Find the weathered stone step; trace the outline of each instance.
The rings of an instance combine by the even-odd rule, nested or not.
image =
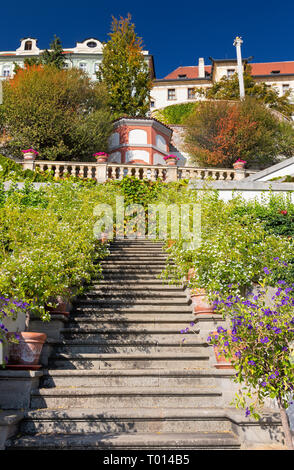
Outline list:
[[[126,301],[135,300],[148,300],[159,299],[173,299],[175,295],[179,300],[183,300],[188,303],[187,294],[183,291],[171,291],[163,290],[153,291],[144,289],[138,290],[122,290],[120,291],[110,289],[106,291],[90,291],[81,296],[77,299],[76,304],[84,302],[92,302],[98,300],[111,300],[113,299],[118,300],[122,299]]]
[[[154,266],[165,266],[165,258],[159,256],[151,257],[133,257],[135,256],[129,257],[110,256],[99,262],[103,267],[108,266],[113,266],[111,265],[118,266],[143,266],[147,265]]]
[[[143,253],[137,252],[133,254],[131,254],[127,252],[125,253],[121,251],[117,251],[119,252],[111,252],[103,261],[104,264],[109,261],[112,263],[113,262],[118,262],[122,263],[127,261],[128,262],[140,262],[138,261],[147,262],[160,262],[164,264],[168,257],[166,255],[159,252],[155,252],[152,256],[150,253]]]
[[[188,321],[193,323],[192,311],[191,313],[174,311],[169,313],[163,312],[134,312],[134,311],[124,313],[112,311],[106,313],[98,311],[98,312],[86,314],[82,312],[80,313],[72,313],[70,316],[70,322],[77,322],[81,325],[84,323],[89,324],[94,323],[101,324],[107,327],[121,322],[125,327],[132,323],[137,324],[142,322],[147,325],[156,323],[169,324],[181,324],[184,328],[189,327]]]
[[[232,432],[232,419],[229,411],[216,408],[212,409],[178,408],[142,408],[138,409],[134,408],[128,409],[106,410],[102,408],[93,410],[85,409],[67,409],[69,410],[50,409],[26,412],[25,417],[21,424],[20,432],[32,435],[39,433],[53,433],[57,434],[69,432],[70,426],[73,430],[74,434],[85,433],[101,433],[106,432],[117,433],[122,431],[131,433],[136,432],[156,432],[160,433],[165,432],[183,433],[188,432]]]
[[[180,296],[187,296],[184,288],[176,286],[168,285],[154,284],[147,284],[141,285],[136,282],[132,283],[130,282],[126,285],[121,283],[115,285],[106,283],[98,285],[89,286],[89,290],[82,295],[89,296],[94,296],[104,294],[111,296],[131,295],[132,296],[136,295],[141,296],[141,295],[148,296],[146,295],[166,296],[170,296],[175,293]],[[83,299],[83,296],[79,297]]]
[[[194,369],[141,369],[93,370],[82,369],[74,370],[53,369],[45,370],[42,382],[43,387],[66,386],[73,386],[84,387],[82,386],[105,387],[150,387],[171,387],[207,387],[216,384],[218,380],[226,380],[231,384],[230,379],[235,375],[235,371],[229,369],[219,370],[212,367],[208,368],[203,367]]]
[[[225,450],[232,450],[240,448],[240,443],[235,434],[227,432],[223,433],[195,433],[126,433],[122,432],[111,436],[109,433],[77,435],[71,434],[42,434],[35,436],[25,436],[8,442],[7,446],[7,450],[23,450],[27,449],[54,450],[63,449],[70,450],[113,449],[121,450],[140,449],[166,449],[164,450],[179,449],[216,450],[220,449]]]
[[[143,403],[145,408],[154,407],[173,407],[178,408],[205,407],[216,407],[221,404],[222,398],[222,393],[213,386],[206,389],[189,389],[186,387],[182,389],[177,388],[141,387],[130,388],[124,387],[115,387],[111,388],[107,387],[68,387],[64,388],[60,387],[39,389],[31,392],[31,409],[64,407],[67,408],[80,408],[105,407],[105,409],[121,408],[128,407],[141,409]]]
[[[186,306],[191,304],[191,300],[188,300],[185,296],[167,297],[160,298],[159,296],[150,296],[146,298],[137,298],[139,297],[131,298],[118,298],[112,297],[104,299],[104,298],[99,299],[95,298],[76,300],[75,305],[80,308],[91,307],[107,306],[111,307],[136,305],[143,305],[150,306],[148,305],[156,306],[154,305],[166,306],[170,305],[177,306]]]
[[[136,305],[132,304],[127,307],[121,304],[121,306],[103,307],[103,309],[96,307],[79,307],[75,307],[73,313],[79,313],[79,312],[87,314],[96,312],[100,314],[109,313],[113,312],[113,314],[118,313],[124,314],[127,313],[135,312],[139,313],[146,312],[146,314],[151,313],[169,313],[173,312],[178,313],[188,313],[192,314],[192,309],[190,305],[181,305],[177,306],[171,305]]]
[[[56,353],[49,358],[50,367],[66,369],[102,369],[106,370],[115,369],[159,369],[168,368],[172,369],[183,368],[189,368],[194,369],[203,366],[207,367],[209,359],[209,354],[201,355],[194,352],[186,353],[182,352],[180,353],[164,352],[148,354],[144,353],[136,353],[118,354],[114,353],[102,354],[61,354]]]

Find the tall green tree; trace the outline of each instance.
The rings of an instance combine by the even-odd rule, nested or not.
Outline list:
[[[50,49],[45,49],[45,50],[41,55],[41,60],[44,65],[53,65],[57,68],[60,69],[64,68],[65,62],[62,45],[60,39],[55,34],[53,40],[50,44]]]
[[[294,111],[294,107],[290,100],[291,90],[289,90],[281,96],[279,96],[278,90],[269,86],[265,82],[256,83],[251,74],[251,69],[250,65],[247,65],[243,73],[244,80],[245,96],[254,98],[266,104],[270,108],[278,111],[290,118]],[[236,73],[229,77],[222,77],[219,81],[214,83],[213,86],[206,89],[200,88],[196,88],[196,92],[208,99],[234,100],[239,99],[239,83],[238,74]]]
[[[33,57],[27,58],[24,62],[25,66],[42,65],[52,65],[59,69],[64,68],[65,62],[62,45],[60,39],[54,34],[54,38],[50,44],[50,50],[46,49],[37,57]],[[20,68],[16,63],[14,73]]]
[[[110,40],[104,45],[103,52],[103,58],[97,76],[98,80],[106,85],[109,95],[111,109],[115,117],[119,117],[123,115],[134,116],[145,116],[149,110],[150,92],[152,84],[149,68],[145,60],[142,50],[142,39],[137,36],[135,32],[135,26],[131,21],[131,15],[128,14],[127,18],[123,18],[117,19],[113,17],[110,36]]]

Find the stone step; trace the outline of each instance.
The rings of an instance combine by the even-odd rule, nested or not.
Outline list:
[[[160,261],[164,263],[168,258],[167,254],[165,254],[159,251],[149,252],[145,252],[135,251],[137,252],[125,251],[120,250],[118,251],[112,251],[102,262],[111,261],[111,262],[118,261],[122,261],[120,262],[127,261]]]
[[[80,298],[83,298],[83,295],[88,296],[94,296],[103,294],[111,296],[132,295],[132,296],[137,295],[139,296],[144,295],[169,296],[176,293],[177,295],[186,297],[187,295],[184,288],[182,287],[157,284],[145,284],[141,285],[136,282],[132,283],[129,282],[127,285],[121,283],[114,285],[103,284],[99,285],[89,286],[89,290],[84,293]]]
[[[204,407],[216,407],[222,403],[222,393],[215,387],[213,386],[206,389],[190,389],[186,387],[183,389],[175,388],[143,387],[133,387],[129,388],[125,387],[67,387],[43,388],[31,392],[31,409],[48,408],[57,408],[61,406],[64,408],[92,408],[102,407],[105,409],[116,409],[128,407],[134,408],[171,407],[179,408]]]
[[[180,353],[164,352],[148,354],[143,352],[137,353],[118,354],[114,353],[102,354],[68,354],[54,353],[49,359],[49,363],[50,367],[64,369],[101,369],[105,370],[116,369],[163,369],[168,368],[172,369],[183,368],[188,368],[195,369],[203,366],[207,367],[209,359],[209,354],[200,355],[194,352],[186,353],[182,352]]]
[[[79,313],[72,312],[69,318],[71,322],[77,322],[82,325],[84,323],[95,323],[110,326],[121,322],[125,327],[132,323],[135,324],[141,323],[150,324],[160,323],[165,324],[180,324],[186,328],[190,322],[195,323],[191,312],[181,312],[175,311],[167,313],[165,312],[132,312],[123,312],[125,313],[112,311],[106,313],[98,311],[94,313],[84,314],[83,312]]]
[[[177,433],[198,432],[232,432],[232,421],[230,418],[230,411],[216,408],[212,409],[178,408],[145,408],[134,408],[128,409],[106,410],[102,408],[93,410],[87,409],[67,409],[69,410],[50,409],[26,412],[25,417],[21,424],[20,432],[32,435],[39,433],[53,433],[57,434],[68,433],[71,427],[74,434],[97,433],[141,433],[156,432],[160,433],[169,432]]]
[[[225,380],[231,385],[230,379],[235,375],[235,371],[229,369],[219,370],[212,367],[208,368],[203,367],[195,369],[142,369],[92,370],[83,369],[73,370],[64,370],[54,369],[44,370],[42,385],[44,387],[65,386],[74,386],[81,387],[85,386],[100,387],[150,387],[191,387],[189,388],[200,387],[205,388]]]
[[[93,307],[93,308],[101,306],[114,307],[136,305],[143,305],[150,306],[148,305],[156,306],[154,305],[165,306],[171,305],[174,306],[186,306],[191,304],[191,300],[189,300],[184,296],[170,297],[172,296],[160,298],[156,296],[154,297],[150,296],[146,298],[137,298],[139,297],[131,298],[113,298],[115,297],[96,299],[98,298],[94,298],[77,300],[74,305],[80,308],[89,307]]]
[[[8,441],[7,446],[7,450],[23,450],[27,449],[50,450],[57,450],[61,449],[72,450],[94,450],[101,449],[117,450],[148,449],[161,449],[170,450],[174,449],[219,450],[234,450],[240,448],[240,443],[235,434],[227,432],[197,433],[198,432],[188,433],[127,433],[121,432],[114,435],[109,435],[109,433],[96,434],[94,433],[82,435],[78,434],[42,434],[35,436],[26,436],[13,440]]]
[[[98,300],[112,300],[112,299],[120,301],[122,299],[126,301],[135,300],[145,300],[156,299],[172,299],[176,295],[177,299],[181,299],[187,303],[189,302],[187,295],[184,291],[171,291],[163,290],[153,291],[144,289],[138,290],[129,290],[127,289],[119,291],[110,289],[107,291],[90,291],[81,296],[77,299],[76,304],[86,301],[87,302],[92,302]]]
[[[126,257],[121,258],[117,256],[116,257],[112,257],[108,256],[105,260],[100,261],[100,263],[103,267],[114,266],[132,267],[133,266],[151,266],[158,267],[156,266],[164,267],[165,265],[165,259],[162,258],[158,256],[153,258],[142,258],[138,259],[135,257],[131,257],[130,259],[126,259]]]
[[[143,276],[139,284],[137,279],[133,279],[126,280],[125,277],[122,284],[121,280],[119,281],[107,281],[103,278],[97,280],[93,279],[91,285],[92,288],[99,287],[111,286],[116,285],[121,287],[131,286],[135,286],[139,287],[150,286],[148,287],[158,286],[166,288],[178,288],[182,289],[184,285],[180,284],[176,286],[172,284],[168,280],[157,277],[150,277],[150,279],[146,279],[145,280]]]
[[[120,328],[127,332],[129,328],[135,328],[136,330],[152,328],[156,328],[160,329],[165,328],[169,330],[173,329],[179,333],[183,329],[189,328],[189,332],[192,328],[194,329],[195,325],[191,319],[191,315],[187,315],[186,313],[180,315],[163,313],[149,314],[144,314],[132,313],[128,315],[116,314],[104,314],[102,317],[98,312],[97,314],[87,315],[76,315],[72,314],[69,321],[66,326],[71,328],[88,327],[93,328],[91,327],[101,328],[104,332],[109,328]]]
[[[149,337],[134,337],[134,334],[129,337],[119,337],[119,335],[107,336],[84,335],[87,337],[76,335],[72,335],[66,340],[50,343],[54,348],[55,353],[72,354],[85,353],[83,354],[92,353],[138,353],[143,352],[147,353],[170,352],[190,352],[194,351],[201,354],[206,354],[207,343],[196,341],[186,337],[184,342],[182,342],[182,335],[178,340],[173,337],[170,339],[163,335],[153,335]]]
[[[104,307],[102,309],[98,307],[77,307],[73,310],[73,314],[80,313],[88,314],[93,313],[97,313],[101,314],[108,313],[116,313],[125,314],[134,312],[139,313],[146,312],[146,314],[155,313],[177,313],[179,314],[184,313],[188,313],[192,314],[192,309],[190,305],[181,305],[177,306],[171,305],[131,305],[127,307],[123,305],[122,306]]]

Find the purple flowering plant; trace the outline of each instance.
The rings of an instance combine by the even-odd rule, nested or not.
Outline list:
[[[246,416],[252,415],[255,419],[260,419],[259,411],[267,398],[276,399],[279,409],[288,448],[293,449],[293,445],[286,410],[292,398],[294,390],[294,357],[293,353],[294,339],[294,284],[289,284],[282,280],[278,281],[269,302],[268,279],[271,275],[271,271],[265,266],[263,280],[259,285],[255,293],[250,293],[245,297],[230,295],[224,298],[220,297],[214,301],[215,308],[229,318],[231,324],[230,329],[219,327],[216,333],[211,333],[207,340],[209,344],[217,348],[226,359],[230,360],[236,371],[234,381],[242,385],[233,402],[237,407],[246,409]],[[247,404],[248,397],[252,400],[250,404]]]

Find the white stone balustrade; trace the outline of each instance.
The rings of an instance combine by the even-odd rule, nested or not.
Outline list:
[[[95,179],[99,182],[103,182],[109,179],[120,180],[127,176],[134,176],[140,179],[149,179],[153,181],[160,179],[167,182],[185,179],[213,180],[214,181],[234,181],[242,179],[254,173],[253,171],[228,169],[210,168],[185,167],[157,165],[106,163],[87,162],[43,161],[33,160],[30,162],[18,161],[24,168],[33,170],[38,167],[41,171],[49,170],[53,171],[55,177],[62,177],[68,174],[78,177]]]

